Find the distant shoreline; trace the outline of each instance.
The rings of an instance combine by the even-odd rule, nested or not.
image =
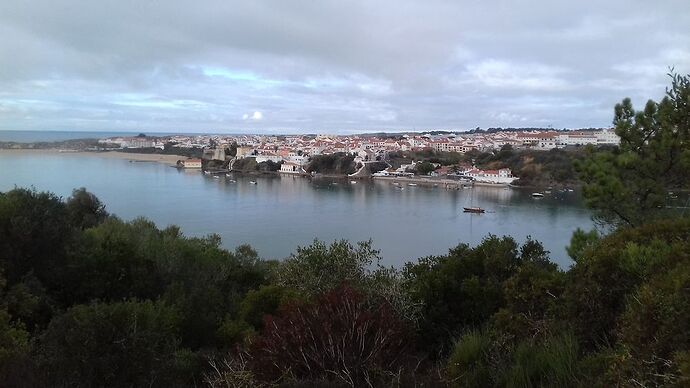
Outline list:
[[[71,155],[94,156],[106,158],[128,160],[138,162],[157,162],[174,166],[178,160],[184,160],[188,157],[178,155],[156,154],[148,154],[113,151],[104,151],[100,152],[90,151],[61,150],[53,149],[0,149],[0,154],[18,155],[39,154],[48,154],[53,155],[57,154],[64,155]]]

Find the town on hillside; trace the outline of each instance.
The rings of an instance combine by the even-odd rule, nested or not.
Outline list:
[[[462,154],[473,151],[486,152],[495,152],[507,146],[516,150],[549,150],[590,145],[597,146],[618,145],[619,138],[612,129],[595,130],[571,131],[532,130],[518,131],[502,131],[490,133],[412,133],[397,135],[286,135],[279,136],[255,135],[181,135],[158,137],[140,136],[134,137],[115,137],[98,140],[99,145],[110,149],[115,148],[126,149],[131,152],[146,149],[164,149],[172,147],[177,150],[194,149],[202,150],[203,158],[191,158],[180,161],[179,166],[185,168],[202,168],[204,161],[228,161],[231,169],[234,162],[251,159],[255,164],[270,163],[279,172],[293,174],[305,174],[308,163],[315,157],[326,155],[342,154],[351,155],[359,169],[368,163],[385,162],[387,166],[372,173],[373,177],[408,176],[415,170],[416,161],[395,166],[388,164],[390,154],[430,150],[441,152],[454,152]],[[508,168],[481,170],[470,164],[450,167],[436,163],[425,175],[438,176],[460,176],[479,182],[508,184],[516,179]],[[232,154],[226,154],[232,148]]]

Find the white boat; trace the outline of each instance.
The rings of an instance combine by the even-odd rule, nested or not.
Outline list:
[[[257,183],[258,182],[251,180],[253,181],[248,182],[251,184],[252,184],[256,185]]]
[[[214,175],[213,178],[216,179],[220,179],[220,177],[216,175]]]
[[[358,182],[354,180],[351,180],[350,182],[351,184],[355,184]]]
[[[544,194],[537,192],[531,193],[532,197],[536,198],[540,198],[544,197]]]
[[[408,183],[408,186],[417,186],[417,184],[415,183]]]
[[[545,190],[544,193],[546,194],[550,194],[551,192],[551,190]]]
[[[228,180],[229,183],[236,183],[236,180],[232,179]]]

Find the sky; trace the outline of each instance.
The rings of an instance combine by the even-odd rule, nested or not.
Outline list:
[[[639,109],[649,99],[660,99],[669,83],[669,66],[682,74],[690,73],[690,0],[635,1],[468,0],[282,0],[220,1],[104,0],[94,1],[32,0],[4,0],[0,2],[0,130],[36,130],[255,133],[350,133],[380,131],[468,130],[477,127],[535,127],[576,128],[611,126],[614,104],[628,96]]]

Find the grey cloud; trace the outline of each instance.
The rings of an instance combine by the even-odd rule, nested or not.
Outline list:
[[[613,104],[628,95],[639,105],[647,98],[660,98],[668,81],[665,74],[671,65],[681,72],[690,72],[690,3],[681,0],[658,3],[618,0],[606,2],[500,1],[322,1],[97,1],[1,1],[0,5],[0,129],[49,129],[183,131],[299,131],[322,132],[445,128],[464,129],[480,126],[521,126],[552,125],[556,127],[606,126],[610,123]],[[262,112],[262,119],[246,120],[256,112]]]

